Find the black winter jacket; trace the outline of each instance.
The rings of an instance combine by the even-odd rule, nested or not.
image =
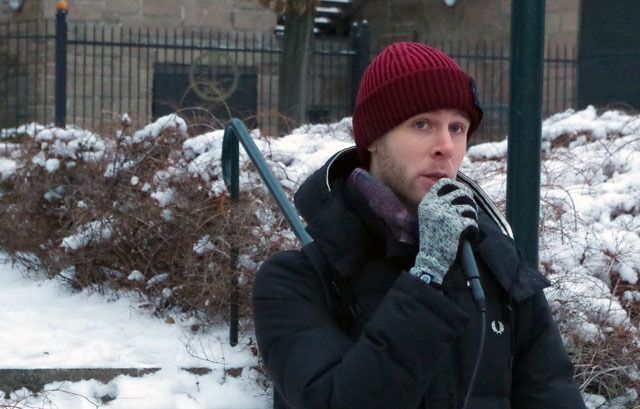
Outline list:
[[[441,292],[425,284],[407,272],[413,264],[418,248],[395,241],[383,222],[376,217],[360,194],[344,187],[344,181],[356,164],[355,151],[340,152],[305,182],[296,195],[296,205],[307,222],[313,243],[326,260],[326,271],[316,271],[306,250],[277,253],[263,264],[255,278],[253,302],[256,335],[260,351],[283,407],[298,409],[360,408],[397,409],[461,409],[478,351],[481,321],[459,266],[455,265],[445,278]],[[573,379],[573,367],[565,351],[542,290],[549,283],[542,275],[522,264],[511,238],[503,233],[488,213],[480,211],[479,216],[481,235],[474,249],[488,303],[486,345],[468,409],[583,409],[584,405]],[[339,274],[350,286],[357,320],[346,328],[336,320],[340,303],[332,286],[332,274]]]

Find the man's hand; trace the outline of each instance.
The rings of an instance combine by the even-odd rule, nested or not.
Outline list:
[[[454,180],[443,178],[438,181],[423,198],[418,207],[420,249],[410,273],[429,283],[433,282],[441,286],[445,276],[455,261],[461,238],[473,239],[479,232],[477,221],[477,210],[472,191],[466,186]]]

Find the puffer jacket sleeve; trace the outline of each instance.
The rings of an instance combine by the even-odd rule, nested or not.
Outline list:
[[[524,301],[519,307],[519,330],[524,327],[529,327],[528,334],[518,334],[522,336],[515,358],[513,376],[512,405],[513,409],[537,409],[542,408],[565,409],[583,409],[585,405],[573,378],[574,373],[572,364],[563,346],[560,335],[551,313],[544,293],[540,290],[536,295]]]
[[[449,350],[468,322],[468,317],[455,304],[440,293],[407,273],[402,272],[394,282],[357,340],[353,341],[337,327],[327,308],[319,279],[304,252],[295,251],[279,253],[265,262],[258,272],[254,283],[253,306],[256,336],[262,357],[276,389],[292,409],[380,408],[416,409],[438,367],[439,359]]]

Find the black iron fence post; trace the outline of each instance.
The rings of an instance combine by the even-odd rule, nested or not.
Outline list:
[[[355,52],[351,66],[352,68],[351,79],[352,92],[351,109],[354,110],[360,80],[370,60],[369,30],[367,20],[352,23],[349,40],[350,42],[350,48]]]
[[[230,326],[229,341],[230,345],[234,346],[238,344],[239,325],[239,281],[236,269],[237,269],[239,250],[238,245],[234,243],[232,246],[230,253],[230,267],[232,271],[230,282],[231,290],[230,288],[229,311]]]
[[[66,93],[67,83],[67,36],[68,30],[66,18],[68,9],[66,1],[62,0],[57,5],[56,19],[55,74],[55,109],[54,122],[56,127],[63,128],[66,126],[66,111],[67,97]]]
[[[542,101],[545,0],[512,0],[511,53],[510,78],[510,115],[508,141],[507,192],[507,218],[512,227],[515,240],[527,263],[535,269],[538,265],[538,235],[540,196],[541,106]]]
[[[232,247],[230,251],[230,267],[232,271],[230,282],[229,309],[229,320],[230,324],[229,333],[229,342],[232,347],[238,344],[239,322],[239,295],[237,270],[237,265],[239,250],[236,242],[232,239]],[[239,202],[239,143],[237,137],[226,137],[225,144],[226,149],[224,153],[230,167],[229,193],[233,203]],[[232,131],[224,131],[228,132],[232,135]],[[236,207],[231,208],[234,212]]]

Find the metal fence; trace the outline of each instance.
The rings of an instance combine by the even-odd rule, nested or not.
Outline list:
[[[277,110],[281,38],[271,33],[225,32],[171,28],[136,28],[96,23],[70,22],[67,30],[66,123],[94,129],[113,124],[126,112],[138,125],[178,109],[195,128],[213,126],[220,128],[231,117],[236,116],[246,121],[249,127],[260,127],[264,132],[275,134],[282,119]],[[55,46],[55,22],[47,20],[6,24],[0,31],[0,94],[0,127],[14,126],[34,121],[43,124],[51,124],[54,118]],[[485,115],[474,141],[496,140],[504,138],[508,129],[509,87],[509,47],[494,44],[431,43],[448,53],[476,80]],[[358,53],[349,39],[318,39],[314,42],[308,117],[310,122],[334,121],[350,115],[357,82]],[[556,48],[547,50],[545,55],[543,112],[545,116],[576,106],[576,49]]]
[[[53,114],[53,71],[48,73],[52,63],[54,45],[52,36],[47,36],[48,28],[53,28],[53,22],[26,22],[5,24],[0,30],[0,96],[0,127],[13,126],[31,121],[49,122]]]
[[[277,109],[281,38],[271,33],[219,32],[200,30],[128,27],[101,24],[69,22],[67,35],[66,123],[96,129],[125,113],[141,123],[170,112],[179,111],[197,124],[221,127],[231,117],[236,116],[269,132],[275,132],[277,122],[283,120]],[[0,128],[34,121],[48,125],[54,120],[55,52],[55,23],[50,20],[7,24],[0,33],[0,91],[5,97],[0,103]],[[311,121],[320,122],[338,120],[350,113],[353,95],[352,64],[356,54],[349,48],[348,39],[314,41],[308,114]]]

